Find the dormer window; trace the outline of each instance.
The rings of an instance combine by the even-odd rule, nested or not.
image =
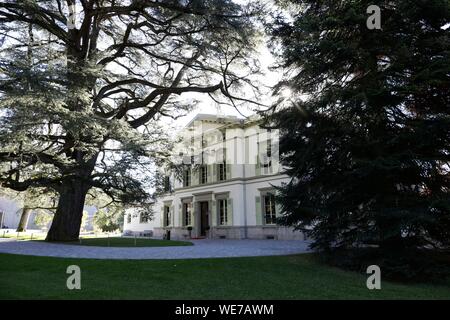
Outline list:
[[[207,144],[205,137],[202,135],[201,140],[201,144],[202,148],[205,148]]]

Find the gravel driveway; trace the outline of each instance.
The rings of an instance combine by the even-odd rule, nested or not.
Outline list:
[[[11,239],[0,239],[0,253],[7,253],[27,255],[56,257],[77,258],[110,259],[188,259],[205,258],[228,257],[263,256],[271,256],[295,254],[309,252],[308,248],[309,242],[305,241],[291,240],[200,240],[192,240],[193,246],[148,247],[128,248],[114,247],[101,247],[72,245],[48,243],[39,241],[19,241]]]

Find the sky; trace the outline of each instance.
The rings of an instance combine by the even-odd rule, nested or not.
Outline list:
[[[229,106],[219,106],[209,98],[207,94],[185,94],[180,97],[190,99],[192,98],[198,100],[198,104],[194,108],[189,114],[174,121],[169,121],[172,127],[175,127],[181,129],[186,125],[199,113],[225,115],[229,115],[236,116],[240,118],[247,117],[253,115],[255,112],[256,105],[252,105],[248,104],[248,106],[239,108],[239,111]],[[272,87],[280,81],[282,77],[282,71],[280,70],[275,71],[270,69],[276,62],[275,58],[271,53],[267,45],[270,40],[269,37],[265,37],[259,47],[255,50],[258,55],[258,59],[261,65],[261,68],[264,75],[259,78],[259,81],[266,86]],[[269,104],[275,100],[270,95],[261,99],[265,104]],[[247,0],[232,0],[236,3],[244,5],[250,1]],[[259,2],[268,5],[272,4],[272,0],[262,0]]]
[[[239,111],[230,106],[219,106],[209,98],[207,94],[187,94],[180,97],[183,98],[194,98],[199,101],[199,102],[188,115],[178,119],[172,124],[177,127],[182,128],[188,123],[199,113],[237,116],[242,119],[242,114],[247,117],[252,115],[256,112],[254,110],[257,106],[248,104],[248,105],[239,109]],[[260,79],[261,83],[263,83],[267,86],[273,86],[281,80],[282,72],[278,71],[269,70],[269,67],[275,64],[275,59],[267,47],[267,42],[265,42],[255,51],[259,53],[259,58],[264,75]],[[269,96],[264,98],[264,103],[270,102],[271,97]]]

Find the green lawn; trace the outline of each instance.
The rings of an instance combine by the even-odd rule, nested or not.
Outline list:
[[[81,245],[89,246],[114,247],[151,247],[174,246],[189,246],[193,245],[191,242],[187,241],[161,240],[157,239],[135,238],[114,237],[98,236],[81,236],[80,241],[66,242],[61,242],[62,244]],[[3,236],[6,238],[13,238],[18,240],[27,241],[44,241],[46,234],[33,235],[31,238],[31,234],[20,234],[20,232],[18,237],[15,233],[10,233]]]
[[[0,254],[0,299],[7,299],[381,299],[450,299],[450,283],[446,282],[439,285],[429,285],[423,284],[409,285],[390,283],[382,280],[382,290],[367,290],[366,285],[366,276],[337,269],[319,264],[311,254],[304,255],[269,257],[233,258],[181,260],[106,260],[55,258]],[[69,291],[66,287],[66,267],[73,264],[81,267],[81,290]]]
[[[67,242],[67,244],[73,244],[89,246],[100,246],[104,247],[108,246],[115,247],[151,247],[174,246],[189,246],[193,245],[191,242],[185,241],[163,240],[155,239],[135,238],[111,237],[110,238],[104,237],[99,237],[97,238],[82,238],[80,242]]]

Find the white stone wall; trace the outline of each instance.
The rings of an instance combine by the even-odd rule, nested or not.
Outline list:
[[[22,207],[23,205],[21,201],[15,199],[11,199],[4,197],[0,197],[0,211],[4,213],[3,226],[1,227],[7,227],[10,229],[16,229],[19,223],[22,211]],[[93,231],[93,217],[97,209],[91,206],[86,206],[84,210],[87,211],[88,215],[85,223],[83,227],[83,231]],[[36,214],[34,211],[30,215],[27,227],[27,229],[32,230],[37,229],[41,229],[41,227],[36,225],[34,222]],[[48,229],[52,223],[50,222],[47,227]]]
[[[140,217],[138,212],[134,209],[127,209],[125,215],[124,220],[124,224],[123,233],[125,234],[129,233],[134,235],[135,234],[142,234],[148,231],[153,231],[155,228],[160,226],[160,219],[162,215],[158,208],[154,213],[152,219],[147,222],[140,222]],[[131,217],[131,223],[128,223],[128,215],[132,216]],[[156,205],[155,208],[156,210]]]
[[[209,115],[199,115],[196,119],[202,122],[194,121],[184,130],[198,136],[209,130],[226,129],[226,142],[212,139],[204,150],[206,150],[213,144],[226,145],[226,151],[228,169],[227,180],[218,182],[215,175],[211,175],[213,163],[208,166],[208,183],[200,185],[198,181],[198,174],[192,171],[191,176],[191,186],[184,188],[182,182],[171,176],[174,189],[172,193],[158,199],[154,207],[155,213],[154,220],[148,223],[140,223],[137,216],[132,216],[132,222],[128,224],[126,216],[124,229],[136,232],[152,229],[156,237],[162,237],[167,230],[171,230],[171,238],[184,238],[188,232],[182,223],[182,199],[192,198],[194,214],[192,236],[199,236],[200,209],[194,204],[200,201],[209,200],[209,213],[210,237],[247,238],[263,239],[268,237],[278,239],[304,239],[299,232],[292,233],[292,229],[276,226],[265,226],[263,222],[261,201],[259,205],[261,210],[256,209],[256,197],[261,197],[261,192],[266,192],[274,186],[280,186],[282,182],[287,182],[289,178],[281,174],[278,159],[277,132],[268,133],[265,129],[261,129],[256,123],[245,124],[235,118],[219,123],[214,121],[214,117]],[[218,218],[216,195],[228,193],[229,205],[233,207],[229,225],[225,226],[218,226],[216,222]],[[272,148],[273,159],[271,169],[265,169],[256,164],[258,154],[267,149],[267,141],[270,137],[276,143]],[[171,225],[167,227],[163,226],[163,205],[170,202],[171,212]],[[188,146],[191,142],[188,134],[186,143]],[[195,139],[194,144],[202,142]]]
[[[1,227],[5,227],[13,229],[17,228],[20,218],[21,203],[4,197],[0,197],[0,211],[4,213],[3,222],[3,226]]]

